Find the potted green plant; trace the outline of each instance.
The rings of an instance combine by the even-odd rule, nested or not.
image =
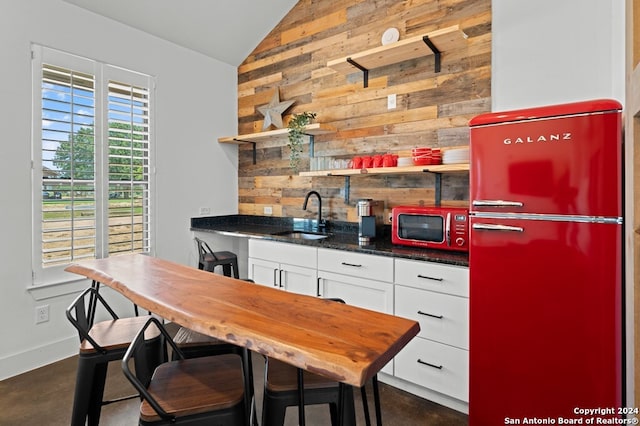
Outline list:
[[[303,112],[298,114],[294,114],[288,124],[289,133],[288,134],[288,146],[290,150],[290,157],[289,155],[291,169],[297,173],[300,161],[300,154],[302,151],[302,145],[305,132],[305,126],[311,123],[316,116],[316,112]]]

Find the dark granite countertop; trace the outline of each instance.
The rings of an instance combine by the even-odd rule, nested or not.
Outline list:
[[[369,245],[359,245],[358,240],[358,223],[333,221],[328,223],[325,233],[330,237],[317,240],[298,239],[276,234],[293,230],[311,232],[318,232],[317,220],[264,216],[242,215],[225,215],[223,216],[197,217],[191,218],[191,231],[197,231],[210,232],[237,237],[258,238],[312,246],[402,258],[434,262],[460,266],[469,266],[468,254],[464,253],[406,247],[391,244],[390,233],[390,226],[384,226],[379,231],[382,236],[377,238]]]

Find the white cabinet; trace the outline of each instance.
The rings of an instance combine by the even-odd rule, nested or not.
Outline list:
[[[468,410],[469,352],[469,268],[424,261],[396,258],[343,250],[322,248],[266,240],[250,239],[248,244],[249,260],[249,277],[259,284],[278,287],[288,291],[327,298],[340,298],[350,305],[412,319],[420,323],[420,332],[394,359],[382,368],[383,380],[440,403],[464,411]]]
[[[469,279],[468,268],[402,259],[395,259],[395,315],[419,321],[421,331],[395,358],[395,376],[464,402],[468,402],[469,338]]]
[[[348,304],[362,308],[390,314],[394,314],[393,258],[346,251],[318,248],[318,272],[319,296],[326,298],[340,298]],[[393,362],[389,362],[381,371],[387,374],[393,375]]]
[[[313,247],[262,240],[250,239],[249,244],[248,277],[258,284],[277,287],[290,292],[315,296],[318,292],[317,273],[317,249]]]

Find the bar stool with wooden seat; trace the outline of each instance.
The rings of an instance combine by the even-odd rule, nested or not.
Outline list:
[[[254,390],[253,383],[253,373],[250,350],[203,334],[181,326],[174,336],[173,340],[186,359],[199,357],[226,354],[236,354],[241,356],[243,361],[243,368],[247,393],[246,409],[249,417],[254,418],[255,411],[253,401]],[[195,237],[196,244],[199,256],[198,265],[199,269],[215,273],[216,266],[222,266],[224,275],[239,278],[237,257],[234,253],[226,251],[214,252],[205,241]]]
[[[173,340],[182,351],[186,358],[213,355],[225,353],[237,353],[240,348],[234,345],[189,329],[185,327],[181,327],[176,333]],[[223,275],[230,276],[233,269],[233,278],[239,278],[237,257],[234,253],[226,251],[213,252],[207,243],[199,238],[195,237],[196,244],[198,252],[198,269],[215,273],[215,266],[223,266]]]
[[[315,374],[303,371],[290,365],[271,358],[266,358],[264,381],[263,410],[262,424],[272,426],[284,425],[286,407],[298,405],[299,413],[299,424],[304,426],[304,405],[329,404],[332,425],[356,425],[352,387]],[[377,375],[374,375],[372,380],[373,384],[376,421],[377,426],[382,425],[379,393]],[[365,386],[362,386],[361,392],[366,425],[370,426],[371,422]],[[338,298],[326,298],[325,300],[344,304],[345,300]],[[338,409],[343,406],[342,414]]]
[[[239,278],[239,272],[237,255],[228,251],[220,251],[214,252],[205,241],[195,237],[198,253],[198,269],[214,272],[217,266],[222,266],[223,270],[223,275],[228,276],[232,276],[235,278]]]
[[[149,316],[119,318],[99,293],[96,285],[83,290],[66,310],[66,316],[78,332],[80,341],[77,373],[71,425],[84,425],[87,419],[89,425],[98,425],[102,406],[108,404],[132,398],[138,398],[138,394],[111,400],[103,401],[107,370],[109,362],[122,359],[132,341]],[[141,381],[148,382],[155,367],[161,362],[162,344],[158,331],[149,330],[149,338],[144,347],[144,352],[134,359],[137,373]],[[112,318],[94,324],[94,318],[100,305],[100,315],[104,309]]]
[[[299,394],[298,369],[290,365],[271,358],[267,358],[265,369],[265,379],[263,399],[262,425],[279,426],[284,424],[286,408],[290,406],[299,406]],[[339,407],[344,406],[344,425],[356,425],[355,416],[353,390],[351,386],[344,385],[342,405],[340,401],[341,394],[339,383],[325,377],[304,371],[304,405],[329,404],[332,425],[338,425]]]
[[[244,385],[241,358],[234,354],[229,354],[186,359],[162,324],[155,317],[150,317],[133,340],[122,361],[122,368],[126,377],[140,393],[143,401],[140,407],[140,425],[158,425],[181,424],[198,425],[203,424],[245,425],[247,421],[244,402]],[[145,330],[153,325],[160,330],[178,359],[160,364],[155,370],[148,386],[141,382],[131,370],[129,364],[130,357],[135,357],[144,346],[145,340]]]

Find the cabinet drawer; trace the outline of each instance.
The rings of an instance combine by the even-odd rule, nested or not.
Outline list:
[[[416,337],[394,358],[395,376],[466,402],[468,401],[468,351]]]
[[[270,241],[266,240],[250,239],[248,243],[248,257],[257,258],[282,263],[310,268],[317,268],[317,248],[313,247],[296,244],[292,244]]]
[[[322,271],[318,273],[320,292],[320,296],[326,298],[339,298],[344,300],[347,304],[356,306],[362,308],[384,313],[393,314],[394,300],[394,284],[353,277]]]
[[[467,298],[396,285],[395,304],[395,311],[396,315],[420,322],[420,329],[419,336],[464,349],[468,349],[469,335],[469,306]]]
[[[446,265],[423,261],[415,261],[403,259],[395,259],[395,283],[417,288],[466,297],[469,295],[469,270],[465,267]]]
[[[391,282],[393,281],[393,258],[338,250],[324,249],[318,248],[318,269],[325,271],[354,276],[362,278]]]

